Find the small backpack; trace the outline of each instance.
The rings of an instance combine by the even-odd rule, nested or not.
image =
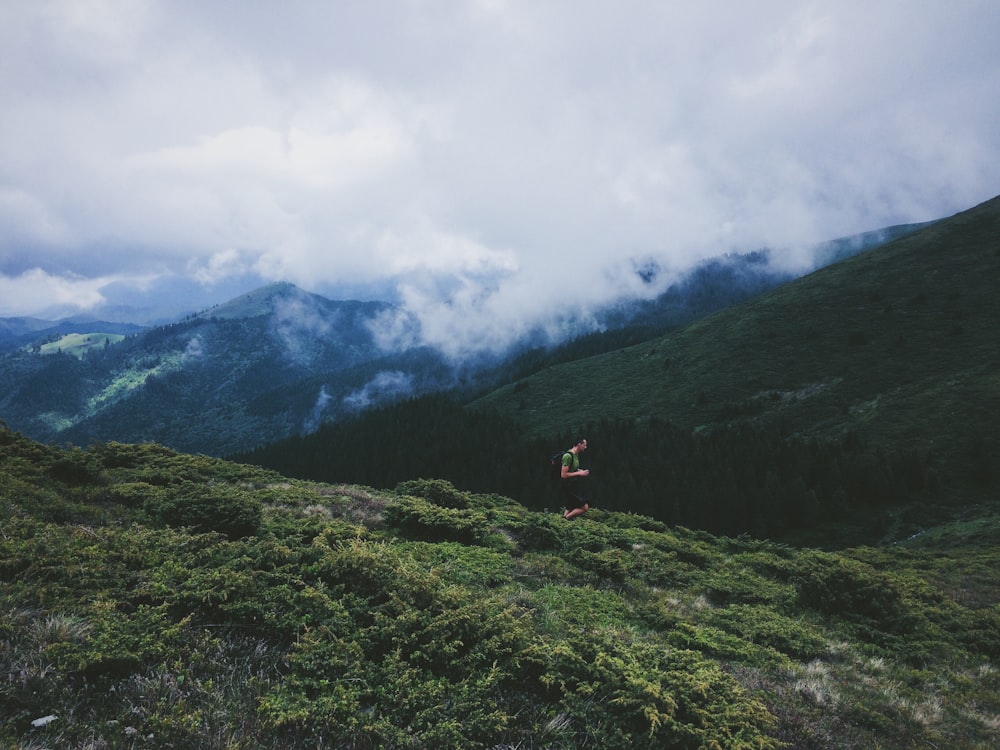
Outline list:
[[[553,479],[560,479],[563,459],[569,451],[561,451],[550,456],[550,477]]]

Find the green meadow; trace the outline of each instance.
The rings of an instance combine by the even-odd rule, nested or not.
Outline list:
[[[39,353],[44,354],[65,353],[79,358],[91,350],[100,349],[123,340],[126,336],[118,334],[98,333],[69,333],[54,341],[43,344],[39,347]]]
[[[665,748],[984,748],[994,746],[1000,724],[1000,613],[994,572],[1000,562],[1000,511],[987,505],[902,543],[829,552],[689,530],[637,515],[595,510],[572,523],[497,495],[463,492],[444,480],[409,480],[390,490],[293,480],[260,468],[171,451],[157,445],[98,444],[86,450],[45,446],[5,429],[0,432],[0,691],[0,745],[13,748]]]

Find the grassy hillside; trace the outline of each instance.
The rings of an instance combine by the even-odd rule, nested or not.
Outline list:
[[[105,347],[123,340],[126,336],[119,334],[95,332],[91,333],[69,333],[54,341],[39,346],[39,354],[51,354],[61,352],[77,357],[81,357],[89,351]]]
[[[994,572],[1000,559],[1000,515],[990,507],[900,545],[826,553],[673,528],[640,516],[594,511],[576,522],[532,511],[499,495],[463,493],[442,480],[406,480],[392,492],[288,480],[272,472],[145,445],[103,444],[82,452],[45,446],[0,429],[0,604],[0,745],[15,748],[181,747],[218,748],[778,748],[985,748],[994,742],[1000,721],[1000,613]]]
[[[654,416],[693,430],[749,420],[759,424],[780,423],[790,431],[838,440],[854,432],[873,445],[931,451],[950,475],[966,477],[990,472],[1000,461],[1000,367],[1000,238],[1000,197],[890,243],[825,268],[745,303],[722,311],[675,332],[626,349],[549,368],[478,399],[473,407],[492,407],[517,420],[529,435],[549,435],[608,417],[640,419]]]
[[[51,343],[73,334],[97,337],[110,337],[113,342],[129,334],[136,333],[142,330],[143,326],[135,324],[95,320],[87,321],[72,319],[53,321],[30,318],[0,318],[0,355],[25,347],[30,347],[36,351],[47,345],[51,351]],[[103,341],[94,339],[90,343],[103,345]]]

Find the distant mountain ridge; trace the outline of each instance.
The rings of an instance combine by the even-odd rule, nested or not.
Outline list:
[[[256,289],[198,313],[195,317],[203,319],[249,319],[278,313],[293,306],[336,314],[347,309],[358,309],[369,312],[376,312],[387,309],[390,305],[380,302],[334,301],[321,296],[307,292],[288,282],[276,282]]]
[[[815,248],[814,259],[814,268],[820,268],[845,259],[864,251],[890,242],[931,226],[940,220],[919,223],[896,225],[822,243]]]
[[[10,426],[38,439],[88,444],[93,440],[155,441],[188,451],[220,454],[300,431],[319,416],[324,404],[359,390],[384,367],[402,367],[379,348],[373,326],[379,314],[392,306],[376,302],[334,302],[284,283],[267,287],[180,322],[133,333],[123,341],[78,359],[64,353],[42,356],[23,350],[0,359],[5,392],[0,395],[0,415]]]

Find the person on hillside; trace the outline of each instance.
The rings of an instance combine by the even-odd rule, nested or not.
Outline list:
[[[560,478],[560,483],[565,509],[562,516],[568,520],[581,515],[590,509],[588,502],[581,495],[579,489],[579,481],[589,476],[589,469],[581,469],[579,460],[580,454],[587,450],[587,440],[579,436],[573,446],[563,456]]]

